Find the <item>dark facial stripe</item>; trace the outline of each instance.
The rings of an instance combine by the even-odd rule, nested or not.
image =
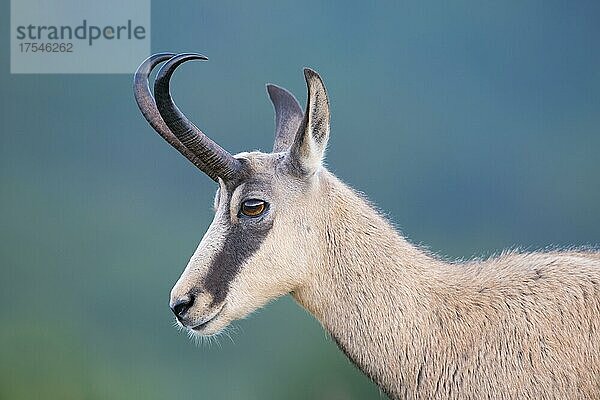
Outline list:
[[[230,284],[239,272],[243,264],[258,250],[265,239],[272,226],[272,220],[266,221],[243,220],[232,225],[228,220],[229,229],[224,241],[222,250],[216,255],[204,279],[204,289],[213,296],[212,306],[220,303],[226,298]]]

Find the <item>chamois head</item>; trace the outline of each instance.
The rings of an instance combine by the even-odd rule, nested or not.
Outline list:
[[[268,84],[267,89],[275,110],[276,130],[272,153],[244,152],[233,156],[210,139],[185,117],[173,102],[169,89],[169,81],[175,69],[187,60],[207,60],[203,55],[162,53],[151,56],[141,64],[135,75],[134,86],[135,98],[145,118],[162,137],[218,184],[214,202],[214,218],[183,273],[171,291],[170,306],[180,324],[197,334],[211,335],[219,332],[233,320],[244,317],[273,298],[289,293],[300,287],[314,264],[319,262],[322,232],[324,210],[321,191],[323,171],[322,161],[329,134],[329,106],[324,84],[317,73],[309,69],[303,70],[309,91],[305,114],[292,94],[279,87]],[[163,62],[154,83],[154,98],[148,86],[148,78],[153,68]]]

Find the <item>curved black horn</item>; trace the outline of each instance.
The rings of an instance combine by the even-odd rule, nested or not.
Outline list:
[[[138,68],[134,76],[134,94],[137,104],[143,115],[157,133],[176,149],[191,162],[200,169],[204,171],[206,167],[205,163],[181,143],[164,122],[155,104],[154,98],[149,87],[149,76],[153,69],[159,64],[175,56],[173,53],[158,53],[147,58]],[[216,177],[211,176],[211,178],[216,179]]]
[[[208,60],[204,55],[189,53],[176,55],[169,59],[160,69],[155,80],[154,91],[157,108],[162,118],[171,131],[184,146],[190,150],[201,160],[204,165],[201,169],[212,178],[220,177],[225,180],[233,178],[241,168],[241,162],[209,138],[191,122],[185,116],[175,104],[170,94],[170,78],[177,67],[188,60]]]

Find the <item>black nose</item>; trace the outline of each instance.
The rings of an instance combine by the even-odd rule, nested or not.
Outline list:
[[[178,319],[181,319],[193,304],[194,302],[194,295],[188,295],[178,299],[169,306],[173,312]]]

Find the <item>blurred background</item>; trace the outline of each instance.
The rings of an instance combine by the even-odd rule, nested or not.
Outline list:
[[[179,105],[208,134],[231,152],[271,148],[274,124],[272,108],[263,85],[269,81],[291,89],[303,104],[306,97],[301,67],[309,66],[321,72],[329,91],[332,110],[332,131],[328,156],[329,167],[345,181],[368,195],[411,240],[451,259],[488,256],[510,246],[530,250],[554,246],[600,244],[600,51],[600,3],[596,1],[454,2],[336,2],[258,2],[152,2],[152,51],[203,52],[211,61],[186,65],[175,74],[173,90]],[[130,75],[9,75],[9,1],[1,2],[0,97],[0,399],[153,399],[176,398],[239,399],[375,399],[385,397],[346,360],[316,321],[289,298],[280,299],[235,326],[236,332],[211,344],[196,345],[174,327],[167,296],[211,220],[215,185],[161,139],[146,123],[133,101]]]

